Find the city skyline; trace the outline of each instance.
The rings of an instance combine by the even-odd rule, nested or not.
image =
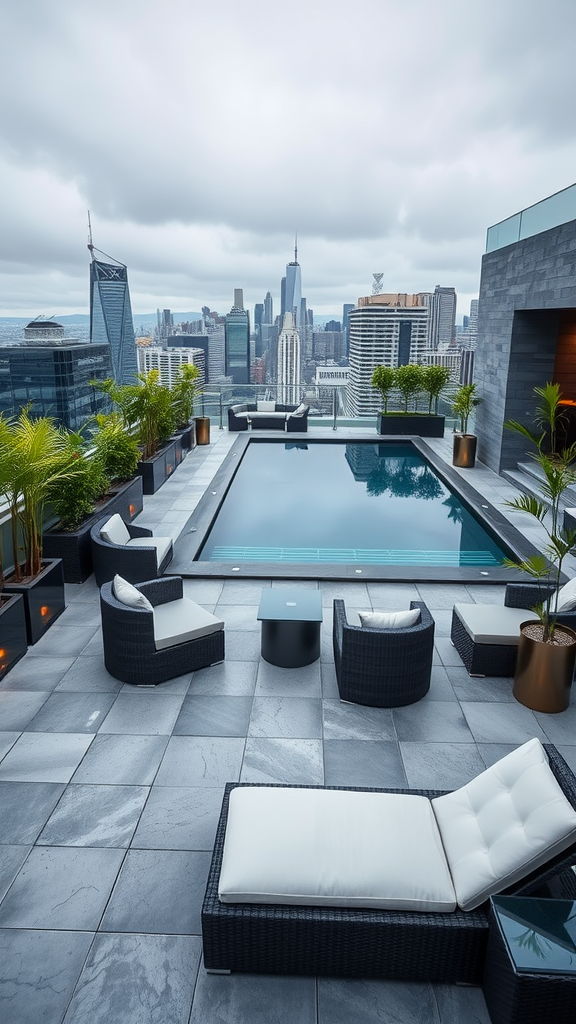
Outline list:
[[[3,10],[5,104],[0,125],[0,271],[0,315],[64,314],[87,311],[87,210],[91,211],[94,242],[129,266],[134,316],[155,308],[198,309],[206,302],[223,311],[235,286],[242,284],[247,310],[262,302],[269,289],[279,309],[278,281],[289,258],[296,230],[308,306],[319,315],[338,316],[342,305],[369,293],[373,272],[384,272],[384,291],[433,291],[436,285],[455,287],[461,316],[477,294],[487,227],[573,183],[576,151],[570,108],[576,77],[571,51],[576,22],[576,9],[571,0],[491,0],[464,5],[458,0],[437,0],[432,19],[426,1],[360,0],[351,25],[349,4],[293,1],[289,23],[275,32],[265,0],[222,1],[218,8],[176,0],[103,1],[96,7],[63,0],[56,5],[24,0]],[[193,49],[194,74],[183,55]]]

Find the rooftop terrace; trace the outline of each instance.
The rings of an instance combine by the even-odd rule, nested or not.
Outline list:
[[[0,873],[1,1024],[285,1024],[399,1024],[489,1024],[481,989],[422,983],[205,974],[201,961],[200,911],[224,784],[231,780],[371,786],[455,788],[532,735],[554,743],[576,771],[576,707],[556,716],[534,713],[513,700],[510,679],[470,679],[448,637],[454,601],[503,602],[503,585],[432,583],[199,578],[185,580],[185,592],[226,622],[226,662],[149,689],[124,685],[108,675],[103,666],[97,589],[92,576],[85,584],[67,587],[67,611],[0,684],[0,789],[2,859]],[[348,608],[397,609],[413,599],[425,600],[437,624],[432,687],[424,700],[407,708],[381,709],[342,704],[338,699],[331,644],[332,598],[343,597]],[[324,608],[321,661],[302,669],[279,669],[261,660],[257,610],[262,586],[318,587]],[[195,449],[158,493],[146,499],[139,523],[177,537],[237,436],[213,430],[211,446]],[[465,478],[500,511],[514,488],[480,465]],[[537,543],[522,516],[509,515],[515,526]],[[438,454],[449,459],[449,438],[431,443]]]

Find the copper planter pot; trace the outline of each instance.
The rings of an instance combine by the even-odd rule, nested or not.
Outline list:
[[[476,435],[455,433],[453,440],[453,465],[462,468],[473,468],[475,464],[477,441]]]
[[[514,679],[513,694],[518,701],[532,710],[549,713],[558,713],[568,709],[576,657],[576,633],[567,626],[556,626],[556,633],[560,632],[571,638],[572,643],[561,645],[550,644],[526,635],[523,631],[525,626],[541,624],[530,620],[521,624],[516,671]]]

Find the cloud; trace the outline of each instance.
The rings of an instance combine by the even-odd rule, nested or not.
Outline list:
[[[22,0],[3,11],[5,47],[2,69],[5,101],[0,116],[3,186],[0,204],[4,312],[33,313],[52,289],[60,309],[88,309],[86,211],[91,209],[95,243],[128,265],[134,309],[229,307],[234,286],[244,286],[246,303],[261,301],[268,288],[276,298],[297,229],[304,290],[311,306],[335,311],[369,290],[372,270],[383,269],[391,290],[431,290],[436,284],[453,285],[466,299],[477,292],[486,226],[572,183],[576,152],[571,105],[576,79],[571,51],[576,25],[576,5],[566,0],[549,0],[545,10],[539,0],[437,0],[432,14],[428,0],[358,0],[353,7],[341,0],[296,0],[282,9],[261,0],[194,0],[103,0],[96,6],[86,0]]]

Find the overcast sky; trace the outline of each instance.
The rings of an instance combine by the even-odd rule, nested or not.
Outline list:
[[[271,291],[278,312],[280,281],[293,250],[296,229],[304,295],[317,314],[340,314],[342,305],[370,292],[373,271],[383,272],[385,291],[428,291],[438,284],[457,288],[460,314],[477,294],[486,227],[576,181],[576,0],[170,0],[3,0],[0,24],[2,37],[0,127],[0,316],[89,312],[87,210],[91,212],[94,245],[127,265],[134,314],[156,309],[199,310],[204,303],[224,313],[231,307],[234,287],[242,287],[247,309]]]

